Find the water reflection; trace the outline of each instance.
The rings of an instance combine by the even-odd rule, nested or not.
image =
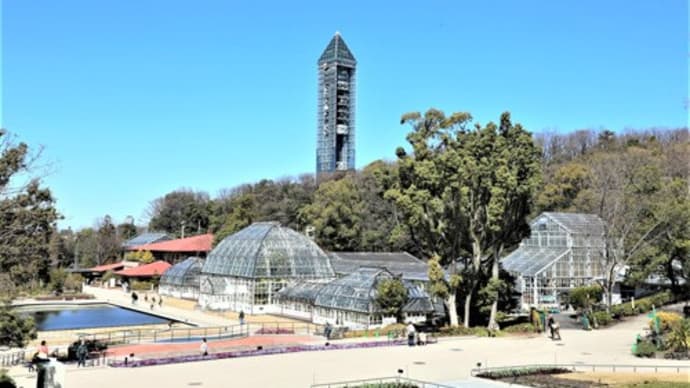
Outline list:
[[[169,320],[152,315],[116,306],[101,304],[103,305],[73,306],[31,306],[21,307],[17,309],[21,314],[34,317],[38,331],[63,330],[119,326],[157,324],[168,323]]]

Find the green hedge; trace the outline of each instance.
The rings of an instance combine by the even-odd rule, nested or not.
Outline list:
[[[675,302],[675,299],[673,295],[670,291],[665,291],[646,297],[645,297],[635,301],[635,307],[632,306],[632,302],[628,302],[620,305],[612,306],[611,311],[612,314],[617,317],[631,316],[646,313],[652,310],[652,305],[658,308],[669,303]]]
[[[516,368],[482,372],[478,373],[477,377],[493,379],[497,379],[510,378],[533,375],[558,374],[569,373],[573,372],[568,368],[549,367],[527,367],[523,368]]]
[[[642,341],[637,344],[634,353],[635,356],[640,357],[654,357],[656,351],[656,347],[652,342],[648,341]]]
[[[502,331],[506,333],[533,333],[538,332],[537,328],[533,325],[530,323],[522,323],[503,328]]]
[[[613,319],[612,315],[605,311],[598,311],[591,314],[590,321],[594,321],[595,318],[599,326],[608,326],[613,320]]]
[[[489,331],[486,327],[473,327],[467,328],[463,326],[453,327],[448,326],[444,326],[439,329],[439,336],[468,336],[472,335],[476,336],[483,337],[495,336],[497,333]]]

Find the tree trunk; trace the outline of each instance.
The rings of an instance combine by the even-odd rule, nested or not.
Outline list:
[[[490,318],[489,317],[488,330],[501,330],[496,320],[498,299],[498,295],[496,295],[491,307]],[[492,280],[499,281],[499,260],[502,249],[496,248],[494,252],[492,267]]]
[[[446,306],[449,313],[450,325],[456,328],[459,324],[457,309],[456,300],[456,290],[451,290],[446,300]]]
[[[470,309],[472,296],[472,292],[471,289],[465,297],[464,310],[464,326],[467,328],[471,327],[470,326]]]

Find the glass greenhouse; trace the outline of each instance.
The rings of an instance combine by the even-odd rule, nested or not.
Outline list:
[[[558,303],[560,296],[571,288],[585,285],[603,274],[604,223],[598,216],[590,214],[564,213],[545,212],[531,222],[531,236],[522,241],[519,247],[502,260],[503,268],[517,277],[517,285],[522,294],[522,307],[526,309],[532,306]]]
[[[210,252],[202,269],[201,278],[201,289],[199,302],[202,307],[212,309],[227,309],[252,313],[268,313],[277,311],[276,294],[290,281],[298,280],[327,281],[335,277],[330,261],[326,253],[307,237],[289,228],[282,227],[277,222],[261,222],[255,223],[224,239]]]
[[[385,317],[377,306],[376,301],[378,283],[385,279],[392,279],[397,277],[384,268],[372,267],[361,267],[348,275],[327,283],[301,282],[285,288],[279,293],[280,313],[285,315],[308,319],[315,323],[323,324],[327,322],[352,328],[366,328],[375,327],[394,322],[395,317]],[[408,303],[402,308],[406,319],[417,322],[426,320],[428,315],[436,312],[436,307],[432,300],[419,284],[408,281],[402,281],[408,292]]]
[[[190,257],[185,260],[171,267],[164,272],[160,280],[159,294],[179,298],[196,300],[199,296],[200,286],[200,275],[204,260],[197,257]]]
[[[380,267],[385,268],[392,273],[402,275],[402,279],[423,282],[428,282],[428,264],[414,256],[406,252],[330,252],[332,266],[337,276],[344,276],[354,272],[361,267]]]

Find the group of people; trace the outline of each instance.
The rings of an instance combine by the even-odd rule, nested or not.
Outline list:
[[[50,357],[57,357],[57,349],[51,354],[45,340],[42,340],[37,350],[33,356],[31,361],[30,368],[33,369],[35,364],[40,364],[48,362],[50,359]],[[76,351],[77,363],[77,367],[85,367],[89,352],[88,347],[85,340],[81,338],[77,346]]]
[[[425,345],[428,343],[427,337],[427,333],[423,332],[417,332],[416,328],[413,323],[409,322],[405,329],[407,337],[409,346],[413,346],[418,345],[418,346]]]
[[[157,303],[159,308],[162,307],[163,302],[163,298],[160,296],[158,297],[158,301],[156,304],[156,298],[157,297],[153,296],[150,299],[150,308],[152,311]],[[136,305],[138,301],[139,297],[139,296],[136,292],[132,292],[131,295],[132,305]],[[149,299],[148,294],[144,295],[144,302],[148,303]]]

